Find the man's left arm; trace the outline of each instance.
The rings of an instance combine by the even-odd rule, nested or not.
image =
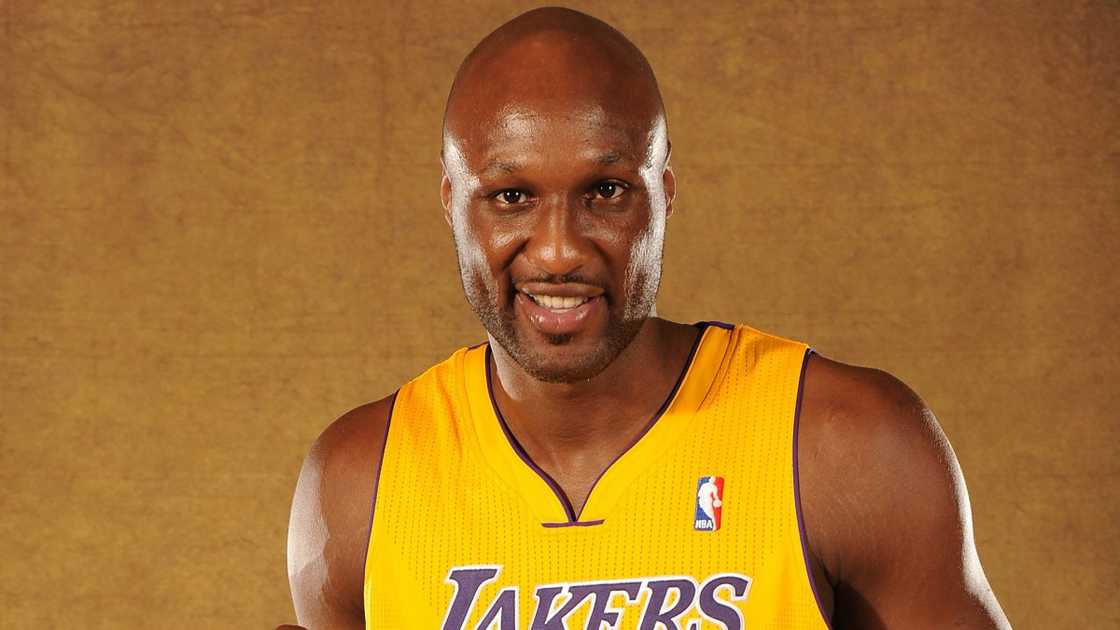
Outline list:
[[[937,629],[1002,630],[1011,629],[983,573],[974,540],[969,499],[959,464],[935,417],[917,395],[898,380],[881,371],[857,368],[814,356],[806,376],[804,444],[799,455],[802,465],[802,495],[810,548],[825,569],[834,595],[833,625],[837,628],[928,630]]]

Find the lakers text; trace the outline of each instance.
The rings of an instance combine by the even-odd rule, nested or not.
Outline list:
[[[638,630],[687,630],[699,625],[680,626],[680,621],[690,612],[697,613],[690,618],[704,620],[730,630],[742,630],[744,626],[742,614],[735,603],[747,600],[751,584],[749,576],[723,572],[698,581],[690,577],[656,577],[611,581],[562,583],[535,587],[532,615],[528,630],[574,630],[568,623],[581,606],[587,606],[581,628],[585,630],[597,630],[603,627],[615,628],[626,619],[631,625],[636,617]],[[469,630],[467,620],[485,610],[479,622],[470,628],[497,628],[501,630],[524,630],[519,609],[522,604],[518,587],[506,587],[485,601],[479,601],[483,586],[498,579],[501,566],[471,566],[451,568],[446,581],[456,588],[442,625],[443,630]],[[621,607],[612,605],[612,600],[619,601],[622,595],[631,606]],[[644,598],[644,605],[636,606]]]

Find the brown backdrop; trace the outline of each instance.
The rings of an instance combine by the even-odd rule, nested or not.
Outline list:
[[[437,203],[439,124],[443,99],[458,61],[481,36],[529,4],[232,2],[41,2],[0,0],[0,132],[3,144],[0,184],[0,626],[7,628],[262,628],[292,617],[284,561],[287,508],[302,455],[326,422],[356,404],[381,396],[457,347],[483,338],[459,291],[453,249]],[[810,342],[829,356],[891,370],[921,392],[938,413],[961,459],[972,494],[978,544],[991,581],[1017,628],[1080,629],[1120,625],[1118,399],[1116,243],[1120,240],[1120,5],[1116,1],[965,3],[936,8],[925,2],[773,2],[672,7],[629,1],[590,10],[628,33],[652,60],[668,103],[680,195],[671,224],[660,312],[674,318],[740,321]]]

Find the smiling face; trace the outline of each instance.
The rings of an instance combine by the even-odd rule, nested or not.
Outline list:
[[[619,64],[618,52],[631,53],[624,45],[604,48],[566,31],[544,30],[504,43],[496,53],[480,46],[460,71],[449,105],[445,131],[442,197],[454,234],[463,285],[469,302],[494,340],[529,374],[548,382],[570,382],[598,375],[631,342],[653,310],[660,277],[665,225],[673,193],[665,122],[653,80],[632,57]]]

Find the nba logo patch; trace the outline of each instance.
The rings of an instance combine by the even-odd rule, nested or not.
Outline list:
[[[721,528],[724,481],[723,477],[713,476],[699,477],[697,493],[694,528],[698,531],[717,531]]]

